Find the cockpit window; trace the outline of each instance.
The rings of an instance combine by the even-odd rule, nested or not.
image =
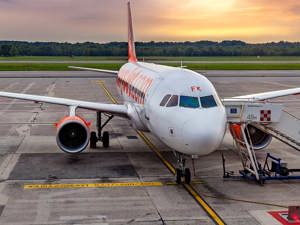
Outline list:
[[[217,104],[213,96],[211,94],[210,96],[200,97],[201,105],[204,108],[209,108],[216,107],[217,105]]]
[[[165,106],[168,100],[170,99],[171,95],[169,94],[165,96],[162,100],[160,104],[160,106]]]
[[[184,96],[180,96],[180,107],[193,108],[198,108],[200,107],[199,100],[197,97]]]
[[[173,95],[167,104],[167,107],[174,107],[178,105],[178,95]]]

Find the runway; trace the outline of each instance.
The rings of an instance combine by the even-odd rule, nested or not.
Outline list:
[[[298,70],[205,70],[200,71],[196,71],[208,77],[238,77],[242,78],[247,77],[274,77],[281,78],[292,77],[296,77],[296,78],[300,76],[300,71]]]
[[[78,78],[82,79],[83,78],[100,78],[98,79],[105,78],[109,78],[116,77],[115,75],[107,74],[103,74],[95,72],[77,71],[68,71],[66,72],[58,71],[12,71],[4,72],[0,71],[0,79],[5,79],[10,78],[14,79],[15,78],[20,78],[24,79],[29,78],[64,78],[69,79],[67,78],[73,79]]]
[[[107,74],[103,74],[95,72],[79,71],[7,71],[9,72],[0,71],[0,79],[2,78],[6,79],[7,78],[62,78],[108,78],[115,77],[115,75]],[[284,79],[288,77],[291,78],[296,78],[300,77],[300,70],[221,70],[223,71],[217,70],[203,70],[199,71],[195,71],[209,78],[220,77],[228,78],[233,77],[238,77],[242,78],[249,77],[267,77],[274,78],[272,77],[280,78]]]
[[[0,224],[17,225],[22,224],[115,224],[160,225],[216,224],[183,186],[175,184],[173,175],[144,141],[129,125],[128,121],[115,117],[106,128],[111,134],[111,148],[105,149],[100,146],[95,150],[90,149],[78,156],[70,156],[61,152],[56,145],[54,123],[60,120],[68,111],[65,107],[45,104],[41,105],[23,101],[0,98],[0,181]],[[195,160],[195,170],[193,187],[227,224],[277,224],[267,212],[275,210],[286,210],[288,205],[297,205],[300,201],[300,182],[295,181],[281,182],[271,182],[262,187],[255,183],[242,181],[224,181],[222,177],[221,152],[225,154],[228,164],[228,170],[238,171],[242,167],[239,158],[233,148],[232,141],[228,134],[219,150],[212,154]],[[53,96],[111,103],[109,99],[98,81],[104,82],[111,95],[119,101],[113,77],[100,73],[74,72],[2,72],[0,76],[0,89],[4,91]],[[228,97],[238,95],[296,87],[300,87],[300,77],[297,77],[297,72],[281,71],[290,76],[269,76],[257,77],[253,71],[245,73],[252,75],[245,78],[239,76],[233,77],[227,72],[210,72],[208,77],[215,85],[221,97]],[[284,160],[288,161],[291,168],[299,167],[300,153],[275,140],[268,149],[259,153],[261,160],[266,152],[271,152]],[[145,135],[161,152],[163,157],[174,165],[175,159],[170,149],[165,146],[149,133]],[[276,101],[286,101],[287,110],[295,115],[300,117],[300,96],[289,96]],[[89,121],[95,121],[95,112],[79,110],[80,115]]]

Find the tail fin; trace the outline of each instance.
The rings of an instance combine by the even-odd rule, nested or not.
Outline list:
[[[135,46],[133,30],[132,18],[131,9],[130,0],[128,0],[128,4],[127,2],[128,8],[128,61],[133,63],[138,61],[136,55]]]

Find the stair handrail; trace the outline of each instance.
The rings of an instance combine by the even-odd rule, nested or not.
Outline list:
[[[300,118],[297,117],[289,112],[285,110],[281,110],[284,112],[296,119],[299,120],[300,120]]]

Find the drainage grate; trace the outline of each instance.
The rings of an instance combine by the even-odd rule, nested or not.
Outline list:
[[[0,217],[2,214],[5,206],[4,205],[0,205]]]
[[[138,137],[136,136],[128,136],[126,137],[130,140],[138,139]]]

